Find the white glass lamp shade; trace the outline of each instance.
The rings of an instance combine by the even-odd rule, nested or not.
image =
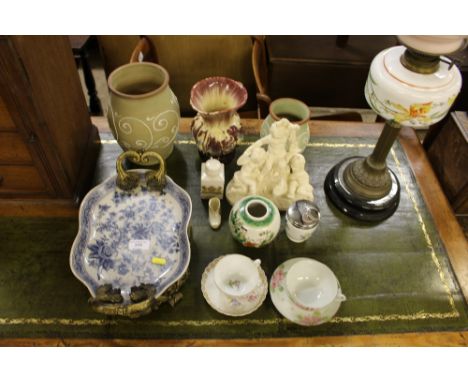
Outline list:
[[[402,46],[397,46],[385,50],[379,53],[372,62],[365,88],[365,96],[368,103],[375,112],[385,119],[397,122],[402,126],[421,127],[436,123],[446,115],[461,89],[462,78],[458,68],[454,65],[450,68],[446,62],[441,61],[438,70],[431,74],[422,74],[411,71],[402,65],[400,59],[406,48]]]
[[[419,52],[435,56],[447,55],[462,49],[466,46],[466,36],[462,35],[398,35],[398,39],[401,44],[418,52]]]

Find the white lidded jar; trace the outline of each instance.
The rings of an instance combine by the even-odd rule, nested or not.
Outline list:
[[[222,199],[224,192],[225,177],[224,170],[224,164],[216,159],[211,158],[204,163],[202,163],[201,170],[201,199],[209,199],[215,197]]]

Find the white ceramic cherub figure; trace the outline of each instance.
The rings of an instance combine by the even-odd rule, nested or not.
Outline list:
[[[281,119],[280,121],[273,123],[270,129],[270,134],[254,142],[243,154],[236,163],[241,166],[249,160],[251,151],[258,147],[267,146],[267,157],[264,169],[266,171],[270,171],[276,162],[284,160],[288,161],[291,156],[300,151],[297,146],[296,137],[296,132],[300,126],[292,124],[286,119]]]
[[[248,195],[249,194],[255,194],[262,191],[259,188],[259,180],[261,176],[261,170],[266,159],[266,151],[260,147],[255,147],[249,154],[249,160],[244,162],[240,170],[235,173],[231,182],[230,192],[236,194]],[[238,162],[240,161],[241,157]]]
[[[256,141],[240,156],[237,163],[242,168],[235,173],[233,178],[229,183],[226,189],[226,196],[229,202],[233,204],[242,197],[253,194],[259,194],[271,199],[281,210],[285,210],[294,201],[300,198],[299,195],[305,199],[313,200],[312,187],[309,183],[309,178],[305,168],[305,158],[301,155],[297,143],[296,132],[300,126],[291,124],[286,118],[272,124],[270,128],[270,134]],[[267,151],[262,148],[266,145]]]
[[[287,160],[282,160],[276,162],[274,167],[268,175],[268,181],[266,185],[266,189],[275,197],[279,197],[283,195],[288,191],[288,187],[287,180],[290,173],[290,169]]]
[[[302,199],[313,200],[313,188],[309,181],[309,176],[305,169],[305,158],[299,154],[295,154],[291,159],[290,163],[291,169],[291,173],[288,180],[288,190],[287,197],[295,200]]]

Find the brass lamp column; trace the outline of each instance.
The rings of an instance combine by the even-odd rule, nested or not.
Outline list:
[[[386,165],[386,158],[399,132],[400,127],[395,121],[387,121],[377,143],[371,155],[365,158],[358,159],[349,164],[345,169],[344,174],[344,178],[345,182],[351,191],[362,198],[379,199],[387,195],[391,189],[392,183],[392,179],[389,171]]]
[[[393,47],[379,53],[372,62],[365,89],[366,100],[376,113],[386,119],[384,128],[372,153],[367,157],[354,157],[346,158],[331,169],[325,180],[325,193],[333,204],[342,212],[356,219],[374,222],[384,220],[393,214],[398,206],[400,198],[400,186],[396,175],[387,167],[386,158],[402,126],[416,127],[421,126],[428,126],[439,121],[447,114],[461,87],[461,76],[457,67],[452,65],[451,61],[440,55],[452,53],[464,47],[466,43],[465,36],[399,36],[399,40],[406,45]]]

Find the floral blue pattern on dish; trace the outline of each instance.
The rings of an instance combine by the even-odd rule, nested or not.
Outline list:
[[[116,175],[111,177],[88,193],[80,208],[80,229],[73,245],[70,257],[70,265],[73,272],[88,288],[93,296],[100,285],[112,284],[113,288],[120,288],[126,301],[131,287],[143,284],[153,284],[156,288],[156,298],[181,277],[187,269],[190,259],[190,248],[187,231],[192,209],[190,196],[168,177],[164,192],[149,190],[146,185],[143,170],[131,170],[140,173],[140,185],[131,191],[120,190],[115,184]],[[165,258],[166,265],[156,265],[151,262],[153,257]]]

